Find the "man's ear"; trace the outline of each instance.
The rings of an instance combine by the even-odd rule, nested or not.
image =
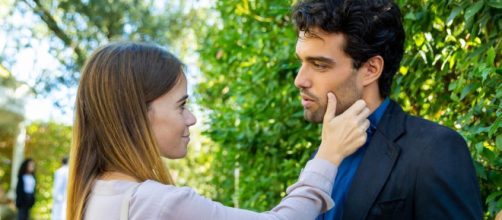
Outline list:
[[[378,55],[370,58],[363,64],[366,70],[363,76],[363,86],[367,86],[376,81],[377,82],[381,75],[383,71],[384,65],[384,61],[382,57]]]

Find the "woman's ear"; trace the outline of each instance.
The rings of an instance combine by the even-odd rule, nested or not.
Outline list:
[[[384,61],[382,57],[378,55],[370,58],[363,64],[365,67],[367,71],[364,73],[363,78],[363,86],[367,86],[373,83],[373,82],[377,82],[381,75],[383,71],[384,65]]]

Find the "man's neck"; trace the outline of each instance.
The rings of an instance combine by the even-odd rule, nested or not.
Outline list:
[[[373,113],[382,103],[384,99],[381,97],[378,90],[376,92],[374,91],[365,90],[367,91],[363,91],[363,99],[366,103],[368,108],[369,108],[371,113]]]

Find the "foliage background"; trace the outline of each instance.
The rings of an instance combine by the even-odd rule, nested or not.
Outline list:
[[[269,209],[278,203],[288,185],[295,181],[299,172],[319,143],[320,126],[304,122],[298,92],[292,83],[299,65],[294,55],[296,35],[289,16],[292,1],[264,1],[250,0],[216,1],[212,9],[187,7],[186,2],[198,3],[198,1],[172,1],[160,8],[154,1],[115,0],[111,1],[49,0],[0,0],[0,6],[8,5],[10,14],[0,21],[0,29],[16,37],[16,43],[0,49],[0,63],[7,71],[15,61],[8,52],[36,46],[25,39],[50,41],[50,54],[61,63],[56,71],[43,69],[35,83],[28,84],[36,95],[48,96],[76,86],[79,76],[78,71],[88,54],[98,46],[112,40],[141,40],[160,44],[180,55],[188,64],[197,61],[202,73],[189,77],[200,82],[195,91],[196,102],[205,116],[199,119],[200,126],[192,133],[197,136],[191,144],[188,159],[168,161],[179,185],[193,186],[201,193],[227,205],[261,211]],[[496,211],[502,209],[502,136],[501,131],[502,61],[502,2],[498,0],[397,0],[403,13],[407,36],[405,57],[394,82],[391,97],[403,105],[406,111],[454,128],[466,138],[472,154],[481,186],[486,218],[493,218]],[[33,211],[37,219],[47,219],[50,212],[53,171],[59,166],[59,159],[68,152],[71,126],[50,122],[33,122],[28,128],[27,155],[36,159],[39,199]],[[1,187],[8,187],[9,161],[19,118],[0,128]],[[27,26],[21,26],[15,22],[7,22],[17,13],[26,16],[35,15],[36,19]],[[0,75],[2,87],[19,87],[11,75]],[[196,55],[190,55],[196,49]]]

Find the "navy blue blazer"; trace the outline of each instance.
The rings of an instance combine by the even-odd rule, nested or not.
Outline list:
[[[419,220],[448,219],[460,220],[465,219],[483,219],[482,206],[479,186],[471,157],[465,141],[459,134],[451,129],[421,118],[411,116],[405,113],[397,103],[391,101],[379,124],[355,175],[344,206],[342,219],[346,220],[379,219],[391,220],[396,219],[402,220],[415,219]]]

